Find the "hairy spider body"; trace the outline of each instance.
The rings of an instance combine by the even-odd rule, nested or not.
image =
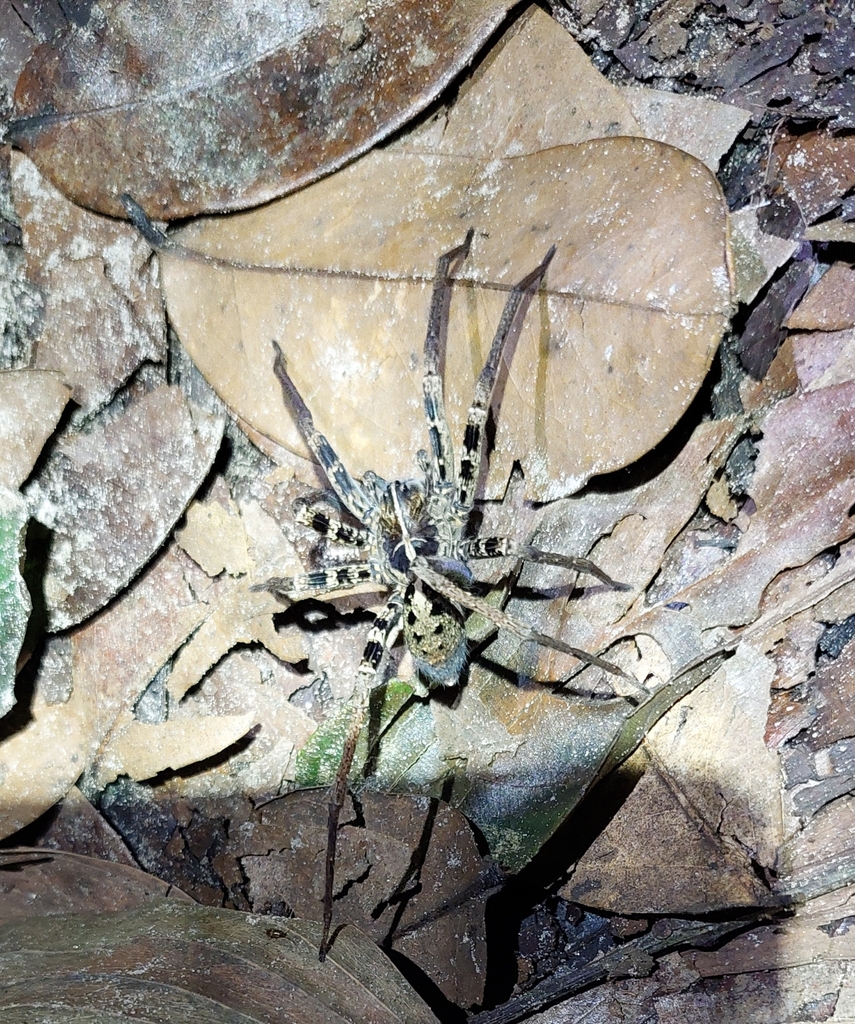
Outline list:
[[[512,329],[541,284],[555,251],[552,247],[540,265],[510,291],[485,365],[478,379],[458,457],[454,452],[445,412],[440,356],[452,287],[451,266],[467,257],[473,233],[470,229],[463,244],[438,259],[424,350],[423,398],[431,450],[417,453],[422,479],[388,482],[370,471],[360,480],[352,478],[325,437],[314,426],[313,418],[287,372],[283,353],[275,342],[274,370],[307,444],[325,472],[334,493],[328,500],[303,504],[296,510],[297,518],[331,540],[357,549],[361,560],[292,577],[271,579],[262,586],[289,600],[304,593],[332,592],[374,580],[389,591],[388,602],[372,624],[357,674],[351,720],[330,801],[321,960],[330,946],[336,837],[355,748],[384,653],[402,634],[427,687],[455,685],[467,660],[466,615],[474,611],[523,638],[563,652],[629,680],[624,672],[609,662],[536,631],[473,593],[472,559],[511,556],[588,573],[614,588],[623,588],[589,560],[551,553],[501,537],[472,538],[467,535],[481,463],[484,430],[503,349]]]

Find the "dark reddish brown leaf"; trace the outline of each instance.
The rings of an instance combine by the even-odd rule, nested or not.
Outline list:
[[[9,132],[12,143],[30,155],[50,179],[78,203],[107,214],[125,216],[118,197],[130,192],[152,217],[166,219],[256,205],[308,183],[370,147],[423,109],[469,60],[500,22],[509,4],[503,0],[393,0],[367,5],[351,0],[315,2],[291,0],[199,5],[173,0],[151,5],[112,0],[102,4],[85,30],[71,28],[57,41],[40,46],[20,77],[15,98],[18,119]]]
[[[79,622],[103,605],[131,579],[160,546],[200,484],[218,449],[223,423],[191,405],[178,388],[162,385],[128,406],[124,413],[86,433],[70,434],[60,440],[29,492],[38,507],[36,517],[54,533],[45,574],[45,595],[51,627],[57,630]]]
[[[855,185],[855,135],[837,136],[824,129],[797,135],[784,131],[778,135],[771,154],[768,177],[770,181],[778,182],[795,200],[808,224],[834,209],[841,201],[844,194]]]
[[[173,897],[190,900],[182,891],[134,867],[67,852],[32,848],[13,848],[0,851],[0,928],[13,921],[68,913],[113,912],[144,906],[153,897]]]

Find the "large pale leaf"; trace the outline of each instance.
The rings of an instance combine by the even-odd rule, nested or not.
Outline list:
[[[425,444],[419,376],[431,281],[436,257],[460,242],[470,224],[477,233],[453,300],[445,371],[452,431],[459,438],[473,387],[510,286],[535,266],[551,244],[558,245],[543,295],[533,304],[507,374],[486,494],[501,493],[514,460],[522,460],[530,496],[543,500],[574,491],[588,476],[631,462],[662,437],[688,405],[711,360],[729,312],[725,204],[714,178],[702,164],[671,147],[630,137],[559,147],[514,159],[487,161],[448,156],[374,152],[337,175],[262,210],[193,225],[180,234],[182,243],[200,252],[238,262],[254,270],[177,257],[166,259],[164,277],[171,317],[196,362],[227,403],[258,432],[293,450],[306,451],[272,372],[272,337],[282,341],[294,379],[324,431],[354,474],[375,470],[388,477],[413,475],[414,452]]]

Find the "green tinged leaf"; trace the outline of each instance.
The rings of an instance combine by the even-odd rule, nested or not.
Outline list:
[[[20,567],[24,552],[24,532],[28,517],[26,504],[19,492],[0,487],[0,717],[6,714],[15,703],[14,690],[16,667],[31,608],[31,601],[20,572]]]

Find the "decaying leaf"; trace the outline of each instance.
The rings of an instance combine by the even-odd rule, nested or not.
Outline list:
[[[57,373],[37,370],[0,371],[0,481],[4,486],[16,489],[27,479],[47,439],[53,431],[69,398],[70,390]]]
[[[855,327],[855,269],[849,264],[837,262],[830,267],[817,284],[813,286],[788,319],[785,325],[792,330],[805,330],[838,331]]]
[[[309,1024],[377,1022],[381,1024],[429,1024],[436,1020],[384,955],[354,928],[344,930],[324,964],[318,963],[319,926],[289,918],[247,916],[173,900],[152,898],[147,907],[110,913],[55,915],[12,923],[0,929],[0,1007],[7,1021],[81,1022],[97,1020],[116,1022],[138,1020],[141,1006],[149,1019],[166,1022],[182,1018],[214,1022],[291,1020]]]
[[[222,421],[192,406],[177,388],[161,385],[133,402],[117,417],[101,423],[86,433],[67,434],[57,443],[43,469],[27,488],[38,519],[53,532],[44,585],[51,629],[61,629],[85,619],[115,595],[156,551],[202,481],[216,454],[222,431]]]
[[[97,6],[87,27],[72,26],[56,41],[39,46],[19,79],[15,95],[17,120],[9,132],[13,143],[31,156],[49,178],[78,204],[115,216],[124,216],[119,197],[127,191],[154,217],[167,219],[263,203],[314,180],[377,143],[428,105],[467,63],[504,17],[508,5],[502,0],[443,0],[426,5],[402,0],[388,0],[368,6],[349,0],[232,3],[201,9],[174,1],[144,9],[126,0],[110,0]]]
[[[471,827],[462,816],[440,801],[367,792],[358,799],[352,823],[345,812],[337,856],[337,876],[336,925],[347,922],[357,925],[379,943],[409,957],[436,982],[447,998],[458,1005],[470,1006],[483,1000],[486,960],[484,904],[499,876],[480,855]],[[229,852],[237,857],[256,911],[286,903],[298,917],[317,918],[323,894],[323,870],[329,795],[326,790],[293,794],[262,806],[256,824],[242,826]]]
[[[42,177],[34,164],[20,153],[12,153],[12,188],[16,211],[20,217],[29,278],[45,297],[33,368],[56,371],[72,389],[72,396],[84,417],[103,406],[144,361],[165,362],[166,340],[157,269],[152,263],[147,245],[130,226],[107,217],[94,215],[75,206]]]
[[[180,890],[129,864],[120,864],[63,851],[14,847],[0,850],[0,876],[3,880],[3,899],[0,905],[0,931],[9,923],[73,913],[110,913],[137,908],[144,909],[151,900],[167,897],[188,901],[189,897]]]
[[[826,128],[802,133],[793,133],[787,130],[777,133],[770,157],[768,180],[780,183],[796,202],[806,222],[810,224],[837,207],[845,194],[855,185],[855,137],[848,135],[835,135]]]
[[[573,491],[590,475],[630,462],[662,436],[685,409],[706,372],[730,309],[725,240],[726,213],[715,181],[704,167],[672,148],[624,137],[487,163],[444,156],[374,153],[333,177],[263,210],[190,226],[180,238],[193,249],[284,272],[242,270],[174,257],[165,261],[164,278],[172,318],[188,350],[224,400],[257,430],[295,451],[305,450],[273,374],[271,337],[282,340],[296,384],[351,472],[377,471],[388,478],[411,476],[414,452],[424,444],[417,371],[436,256],[462,241],[461,225],[477,227],[472,254],[460,274],[476,287],[458,286],[454,297],[446,360],[447,399],[453,435],[460,436],[473,382],[499,318],[505,294],[487,284],[511,285],[537,264],[550,244],[558,245],[544,295],[529,312],[504,388],[486,496],[501,494],[514,460],[523,460],[530,496],[543,500]],[[644,382],[647,416],[637,417],[639,376]],[[326,276],[339,276],[332,294]]]
[[[32,693],[27,722],[0,741],[0,835],[7,836],[35,819],[65,795],[90,764],[118,718],[134,704],[165,661],[206,616],[205,596],[211,581],[174,547],[170,547],[103,613],[70,634],[50,638],[39,660],[30,662]]]
[[[31,607],[30,597],[20,573],[24,552],[24,532],[28,516],[26,505],[18,492],[2,486],[0,490],[0,624],[0,717],[6,714],[15,703],[14,689],[18,655],[22,644]],[[2,784],[2,766],[0,766],[0,784]]]

